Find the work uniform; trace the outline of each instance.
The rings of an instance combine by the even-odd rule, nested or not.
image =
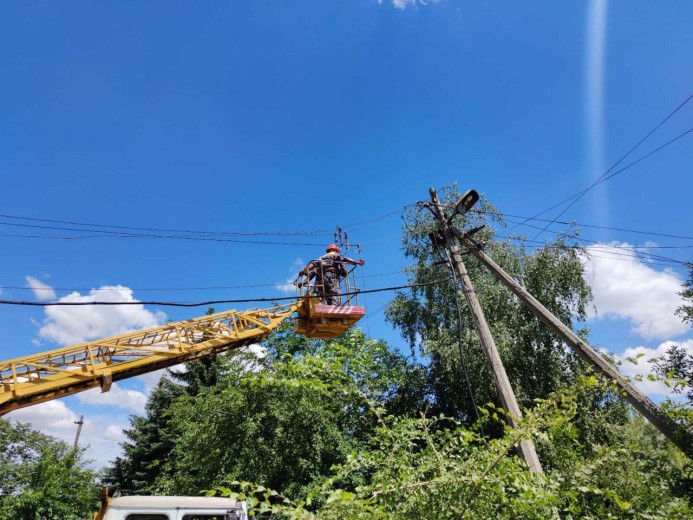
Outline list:
[[[318,277],[322,276],[322,294],[324,301],[327,305],[341,305],[340,290],[340,280],[347,276],[347,271],[344,265],[346,259],[339,254],[330,252],[323,256],[319,260],[318,273]]]
[[[330,252],[316,260],[311,261],[308,265],[300,274],[307,274],[311,280],[316,277],[315,288],[324,304],[331,305],[341,305],[340,290],[340,283],[341,279],[347,276],[346,263],[357,264],[358,262],[340,255],[335,252]]]

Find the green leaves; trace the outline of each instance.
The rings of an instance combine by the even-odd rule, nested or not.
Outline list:
[[[453,282],[422,287],[399,293],[387,308],[386,317],[399,328],[411,347],[430,360],[429,379],[434,410],[470,423],[476,416],[474,403],[499,402],[493,381],[474,330],[473,320],[464,296]],[[573,357],[558,338],[543,325],[472,256],[467,254],[464,260],[521,407],[532,407],[534,398],[547,396],[552,392],[571,384],[580,371]],[[454,224],[463,230],[486,224],[475,237],[485,243],[485,251],[514,277],[518,279],[555,315],[570,326],[579,325],[584,320],[591,293],[583,277],[582,252],[573,238],[578,231],[572,229],[544,247],[531,251],[520,242],[497,238],[496,230],[505,227],[502,216],[482,197],[479,211],[455,218]],[[428,234],[437,227],[429,213],[415,206],[405,216],[407,222],[402,241],[403,253],[410,258],[412,264],[407,281],[414,284],[449,278],[449,267],[441,262],[441,254],[430,242]],[[445,203],[452,204],[459,195],[454,185],[441,191]]]
[[[24,519],[57,518],[68,520],[76,520],[90,516],[97,502],[98,490],[95,481],[96,473],[86,467],[86,463],[82,458],[82,452],[73,450],[65,443],[56,440],[30,429],[28,425],[10,422],[0,419],[0,518],[20,518]]]

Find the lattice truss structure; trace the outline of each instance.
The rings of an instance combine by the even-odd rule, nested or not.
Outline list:
[[[300,309],[304,302],[300,301],[267,309],[223,312],[91,342],[53,350],[0,363],[0,416],[16,409],[46,401],[96,387],[101,387],[104,392],[109,390],[113,382],[200,358],[208,355],[242,347],[262,340],[285,320]]]

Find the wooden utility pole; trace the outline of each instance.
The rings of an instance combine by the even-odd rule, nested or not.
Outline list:
[[[462,288],[468,302],[472,315],[475,329],[478,335],[485,355],[493,374],[503,407],[508,414],[508,419],[511,426],[516,427],[522,414],[506,373],[484,314],[461,256],[455,235],[442,210],[435,190],[431,187],[430,191],[432,202],[431,209],[440,223],[451,262],[462,284]],[[520,453],[532,472],[543,473],[533,442],[529,438],[520,442]]]
[[[685,453],[688,457],[693,457],[693,434],[663,413],[659,407],[633,385],[614,367],[568,327],[564,324],[506,272],[481,251],[480,247],[470,238],[455,228],[451,228],[451,231],[464,247],[489,269],[493,275],[525,304],[536,316],[550,328],[585,361],[616,384],[624,393],[627,401],[647,419],[654,426]]]
[[[78,448],[79,444],[79,439],[81,432],[82,426],[84,422],[84,415],[81,415],[80,420],[73,423],[78,425],[78,426],[73,447],[74,451]]]

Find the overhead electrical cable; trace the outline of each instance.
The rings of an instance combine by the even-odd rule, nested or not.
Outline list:
[[[678,264],[685,264],[686,262],[680,260],[665,256],[640,250],[636,248],[627,246],[614,245],[586,238],[570,235],[566,235],[570,238],[574,240],[611,248],[622,249],[627,251],[631,251],[634,255],[646,256],[651,258],[670,262]],[[534,239],[529,240],[523,237],[505,236],[501,238],[507,238],[548,245],[544,242],[538,241]],[[521,224],[535,229],[539,229],[539,227],[526,223]]]
[[[693,132],[693,128],[691,128],[681,134],[643,156],[607,176],[604,175],[587,188],[583,190],[575,196],[568,206],[561,211],[552,221],[553,223],[564,214],[582,198],[585,194],[598,185],[609,180],[610,179],[658,152],[690,133]],[[536,236],[538,237],[545,230],[541,230]],[[551,225],[549,223],[546,228]]]
[[[388,217],[394,215],[401,213],[404,209],[398,209],[364,221],[354,223],[346,224],[343,228],[348,228],[349,231],[354,231]],[[412,206],[411,204],[403,206],[405,210],[408,207]]]
[[[671,144],[691,131],[689,130],[661,146],[652,152],[630,164],[611,175],[608,174],[615,168],[675,114],[689,102],[693,97],[692,93],[641,139],[629,150],[623,155],[596,180],[588,187],[575,194],[528,219],[530,221],[572,200],[572,203],[555,218],[560,218],[570,207],[586,193],[598,184],[627,169],[656,152]]]
[[[42,302],[30,301],[0,300],[0,305],[32,306],[39,307],[64,306],[93,306],[97,305],[110,306],[147,305],[178,307],[196,307],[223,304],[292,301],[297,299],[297,297],[270,297],[265,298],[223,299],[198,302],[143,301],[112,302],[108,301],[73,302],[61,301]],[[433,285],[445,282],[451,280],[448,278],[434,281],[374,289],[341,293],[341,296],[347,296],[399,290]],[[318,296],[308,296],[308,298],[318,298]]]
[[[531,244],[526,247],[537,248],[559,248],[563,247],[573,249],[586,249],[589,247],[588,255],[603,258],[620,259],[613,256],[627,257],[622,259],[641,260],[646,260],[651,263],[670,266],[674,265],[678,266],[687,263],[681,261],[664,257],[658,257],[658,255],[650,256],[648,253],[627,248],[620,248],[606,244],[602,248],[593,246],[586,247],[567,244],[549,244],[544,242],[526,239],[521,237],[507,236],[499,236],[498,238],[520,241]],[[614,255],[609,257],[599,256],[593,254],[594,251],[605,254]],[[615,249],[625,249],[627,252],[612,251]]]
[[[14,215],[0,214],[0,218],[31,221],[84,226],[102,228],[121,229],[139,231],[169,232],[207,235],[230,236],[257,236],[274,235],[279,236],[310,235],[323,235],[328,236],[331,234],[330,230],[320,230],[293,232],[282,231],[266,232],[229,232],[207,231],[149,227],[140,227],[117,225],[96,224],[92,223],[59,220],[20,216]],[[52,228],[55,229],[70,229],[68,228]],[[96,230],[85,230],[94,232]]]
[[[93,233],[97,233],[102,236],[121,238],[154,239],[168,239],[198,241],[245,243],[273,245],[281,245],[300,246],[323,247],[324,243],[307,243],[291,242],[271,241],[255,240],[232,238],[226,238],[211,236],[205,236],[165,235],[161,235],[137,233],[114,233],[106,231],[51,226],[47,226],[31,224],[0,222],[0,225],[21,227],[70,231],[79,231]],[[34,238],[29,236],[25,236],[25,238]]]
[[[552,244],[545,242],[514,236],[500,236],[497,238],[501,238],[535,244],[539,247],[568,247],[580,249],[585,249],[589,247],[590,251],[604,252],[619,256],[626,256],[632,258],[639,259],[654,260],[672,265],[685,265],[686,261],[683,261],[630,247],[614,245],[586,239],[582,239],[578,237],[568,237],[577,241],[589,242],[594,245],[584,246],[578,246],[567,244]],[[617,248],[620,252],[612,251]]]
[[[57,291],[79,291],[102,292],[113,292],[114,288],[121,287],[134,291],[168,291],[172,292],[177,291],[227,290],[232,289],[260,288],[275,287],[283,284],[280,282],[269,284],[234,285],[228,286],[210,286],[188,287],[151,287],[147,288],[131,287],[120,284],[112,285],[105,289],[101,288],[73,287],[56,287],[36,288],[28,286],[0,285],[0,289],[5,290]],[[389,276],[406,274],[406,269],[403,270],[365,275],[363,277],[368,278]]]
[[[453,267],[452,260],[449,256],[443,256],[437,243],[433,241],[435,252],[450,269],[451,277],[453,284],[453,289],[457,314],[457,330],[458,348],[463,376],[465,380],[468,393],[470,400],[478,421],[480,420],[479,411],[476,404],[472,387],[468,374],[466,360],[464,352],[462,335],[463,327],[462,315],[458,291],[458,281],[457,276]],[[410,234],[417,242],[421,242],[414,233],[408,222],[404,216],[404,209],[400,216],[407,230]],[[417,203],[417,210],[420,211],[423,206]],[[483,426],[480,425],[481,430],[483,435]],[[443,298],[447,301],[447,297],[445,294]]]
[[[52,224],[62,224],[63,226],[32,225],[9,222],[0,222],[0,225],[18,226],[39,229],[47,229],[93,233],[99,235],[90,235],[89,238],[101,235],[119,237],[174,238],[193,238],[186,235],[200,235],[205,238],[218,237],[274,236],[330,236],[333,231],[328,229],[304,231],[272,231],[238,232],[207,231],[171,228],[146,227],[128,226],[112,224],[99,224],[84,222],[32,217],[4,214],[0,214],[0,218],[23,221],[47,223]],[[343,227],[357,226],[361,228],[395,214],[402,210],[396,210],[373,217],[367,220],[349,224]],[[185,235],[166,235],[135,233],[129,231],[147,231],[161,233],[181,233]],[[20,236],[34,238],[54,238],[49,236],[29,235],[8,235],[12,236]],[[97,229],[89,229],[66,227],[64,226],[84,226]],[[76,239],[85,237],[59,237],[66,239]],[[120,232],[113,230],[127,230]]]
[[[628,255],[612,256],[605,256],[593,253],[591,248],[587,253],[590,259],[595,258],[606,259],[610,260],[628,262],[632,263],[635,261],[640,261],[645,260],[642,258]],[[573,246],[567,245],[561,246],[553,245],[549,245],[542,243],[542,245],[537,245],[527,244],[525,247],[532,249],[554,248],[563,247],[571,249],[585,249],[579,246]],[[666,262],[647,259],[646,265],[659,265],[669,267],[674,265],[670,262]],[[616,254],[615,252],[607,251],[603,251],[607,254]]]
[[[554,224],[571,225],[575,224],[582,227],[609,230],[621,232],[663,237],[689,240],[693,240],[693,237],[689,236],[671,234],[649,231],[612,227],[582,223],[577,221],[555,221],[533,217],[528,217],[525,215],[519,215],[495,211],[488,211],[473,209],[470,212],[492,215],[497,214],[506,217],[522,219],[527,219],[517,225],[523,225],[527,222],[534,220],[542,222],[549,222]],[[688,247],[690,246],[656,246],[664,248],[673,248]]]
[[[693,127],[662,145],[624,167],[614,172],[607,176],[603,176],[578,194],[567,207],[562,210],[552,221],[553,223],[564,214],[588,192],[593,188],[601,183],[605,182],[629,168],[658,152],[693,131]],[[543,230],[536,234],[535,238],[545,231],[551,224],[547,224]]]

